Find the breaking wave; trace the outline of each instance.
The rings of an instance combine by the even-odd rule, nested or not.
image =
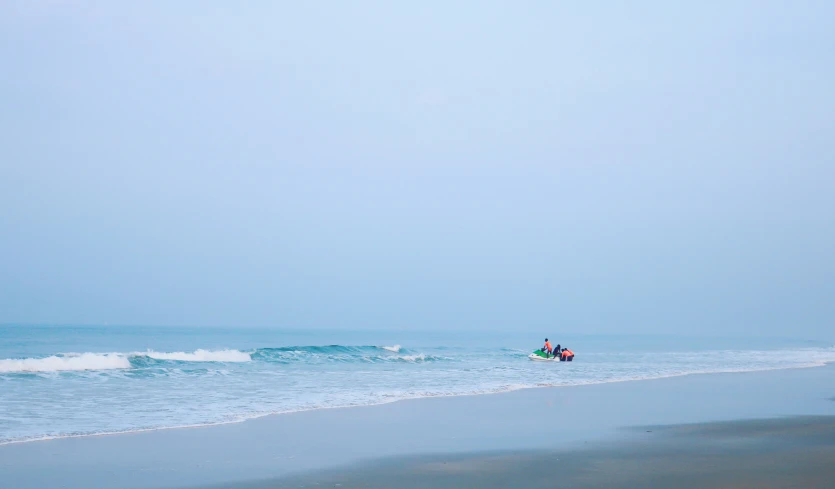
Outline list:
[[[131,367],[129,359],[124,355],[116,353],[99,354],[92,353],[55,355],[42,358],[6,359],[0,360],[0,373],[23,373],[46,372],[126,369]]]
[[[166,361],[197,362],[247,362],[251,360],[250,354],[236,350],[228,350],[210,351],[201,349],[191,353],[179,352],[170,353],[149,351],[145,352],[123,353],[62,353],[40,358],[8,359],[0,359],[0,373],[28,373],[74,371],[111,370],[129,369],[135,367],[138,359],[145,358]]]
[[[180,352],[174,352],[170,353],[149,351],[142,353],[136,353],[135,356],[145,356],[152,359],[159,360],[166,360],[188,362],[247,362],[251,361],[251,354],[235,350],[228,349],[216,351],[199,349],[192,353]]]
[[[62,353],[40,358],[6,359],[0,360],[0,373],[28,373],[97,370],[114,370],[146,367],[166,362],[198,363],[203,362],[228,363],[264,362],[277,363],[294,363],[355,362],[375,363],[382,362],[407,362],[411,363],[450,360],[447,358],[405,350],[400,345],[388,346],[354,346],[331,345],[327,346],[300,346],[258,349],[250,351],[242,351],[234,349],[212,350],[199,349],[192,352],[159,352],[151,350],[143,352],[121,353]]]

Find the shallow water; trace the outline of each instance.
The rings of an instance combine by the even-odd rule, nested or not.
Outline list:
[[[656,337],[591,337],[551,338],[577,352],[575,363],[530,362],[526,357],[541,339],[519,334],[473,336],[448,333],[299,332],[264,329],[65,327],[3,326],[0,335],[0,444],[59,437],[235,422],[268,414],[336,407],[370,405],[412,398],[492,393],[539,386],[580,385],[667,377],[700,373],[751,371],[818,366],[835,360],[835,348],[802,342],[733,340],[699,340]]]

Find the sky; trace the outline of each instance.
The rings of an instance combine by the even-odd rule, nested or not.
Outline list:
[[[426,2],[8,1],[0,2],[0,323],[255,326],[294,328],[493,330],[553,330],[587,334],[790,335],[819,339],[835,337],[835,28],[835,3],[826,1]]]

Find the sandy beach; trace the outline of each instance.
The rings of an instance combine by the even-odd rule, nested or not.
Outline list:
[[[519,483],[569,481],[577,487],[637,487],[645,483],[653,487],[760,487],[820,487],[831,479],[835,457],[834,402],[835,368],[829,367],[732,374],[714,374],[574,387],[527,389],[503,394],[422,399],[365,407],[313,411],[265,417],[237,424],[103,436],[72,438],[0,446],[0,486],[22,489],[53,487],[75,489],[98,487],[133,489],[203,487],[325,487],[329,484],[350,487],[514,487]]]
[[[234,487],[258,489],[321,487],[364,488],[460,488],[473,487],[496,489],[531,485],[540,487],[613,488],[783,488],[787,487],[830,488],[835,480],[835,417],[797,417],[793,418],[670,426],[643,430],[644,437],[603,449],[492,453],[479,455],[418,457],[389,461],[356,469],[330,472]]]

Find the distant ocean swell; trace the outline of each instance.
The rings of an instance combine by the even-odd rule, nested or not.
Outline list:
[[[330,346],[305,346],[257,349],[252,351],[241,351],[233,349],[213,350],[198,349],[192,352],[160,352],[152,351],[124,353],[61,353],[39,358],[0,359],[0,374],[100,370],[116,370],[146,367],[164,362],[187,362],[192,363],[203,362],[226,363],[261,362],[282,363],[305,362],[419,362],[444,360],[449,358],[418,353],[410,354],[404,350],[402,355],[400,345],[388,346],[350,346],[332,345]]]

